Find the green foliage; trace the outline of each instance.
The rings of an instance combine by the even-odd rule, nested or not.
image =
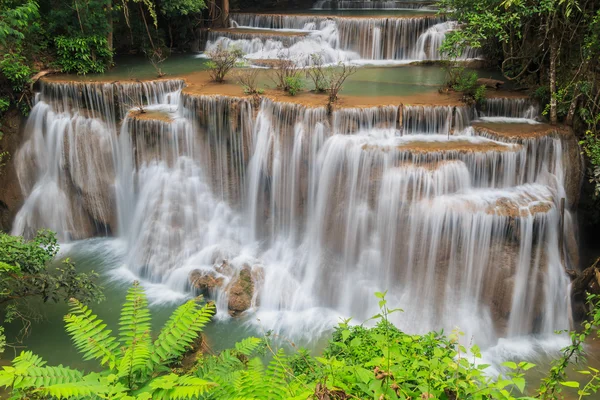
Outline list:
[[[464,101],[471,103],[481,104],[485,100],[486,90],[485,85],[477,85],[478,76],[477,72],[468,69],[453,62],[448,62],[445,67],[446,73],[446,78],[445,87],[446,87],[457,92],[462,92]]]
[[[162,14],[170,17],[185,16],[189,14],[199,13],[206,8],[205,0],[172,0],[161,2],[160,10]]]
[[[25,90],[32,74],[32,69],[28,66],[24,57],[17,54],[8,53],[10,54],[5,54],[0,63],[0,73],[2,73],[10,83],[14,91],[21,92]]]
[[[284,79],[285,85],[284,90],[290,94],[291,96],[295,96],[297,94],[302,90],[304,86],[304,82],[300,76],[289,76]]]
[[[64,398],[83,397],[91,399],[195,399],[212,389],[216,384],[190,374],[178,375],[168,369],[169,364],[184,355],[214,313],[214,305],[210,303],[200,306],[197,299],[188,301],[176,309],[153,344],[151,340],[150,315],[145,294],[137,282],[128,291],[119,322],[119,336],[115,337],[105,323],[88,308],[76,299],[70,301],[71,311],[65,318],[66,329],[72,338],[76,348],[82,353],[85,360],[97,360],[106,370],[102,373],[88,373],[59,366],[55,367],[46,366],[45,362],[29,352],[24,352],[0,372],[0,385],[11,389],[13,393],[25,396],[36,395],[60,399]]]
[[[485,101],[486,97],[486,87],[485,85],[481,85],[476,88],[473,96],[475,101],[477,104],[481,104]]]
[[[112,60],[112,52],[108,47],[108,43],[106,37],[94,36],[84,37],[70,37],[60,36],[54,39],[57,50],[57,63],[63,72],[82,74],[95,73],[103,73]]]
[[[579,143],[583,151],[583,153],[589,161],[591,165],[588,169],[587,175],[590,183],[594,184],[594,194],[596,197],[600,196],[600,140],[597,135],[593,134],[591,131],[587,131],[583,138]]]
[[[0,0],[0,48],[5,49],[15,49],[20,47],[27,38],[27,33],[33,24],[40,16],[38,2],[30,0],[22,2],[16,2],[8,0]]]
[[[572,359],[583,357],[583,343],[600,325],[599,297],[589,297],[594,312],[582,331],[571,333],[572,344],[564,350],[564,355],[553,363],[551,370],[538,389],[528,388],[525,373],[536,366],[527,362],[504,362],[504,374],[492,378],[484,374],[488,366],[476,362],[482,357],[476,344],[467,350],[459,341],[461,333],[455,332],[448,336],[439,331],[420,335],[406,334],[390,323],[389,316],[402,310],[388,308],[385,293],[375,293],[379,300],[380,312],[371,318],[376,326],[352,325],[346,320],[339,324],[321,357],[313,357],[302,349],[289,357],[283,348],[276,348],[268,335],[263,339],[249,337],[217,355],[206,355],[199,358],[195,366],[185,374],[168,368],[183,355],[215,311],[211,303],[200,307],[195,300],[190,300],[175,311],[153,344],[150,339],[150,317],[144,292],[136,283],[128,292],[121,314],[118,339],[92,311],[75,300],[71,301],[71,313],[64,319],[76,346],[86,359],[96,359],[107,369],[101,373],[86,373],[62,366],[50,367],[40,358],[29,352],[24,352],[0,372],[0,385],[12,389],[13,398],[66,398],[147,400],[152,399],[361,399],[496,399],[500,400],[533,399],[526,394],[547,400],[562,398],[563,390],[576,389],[580,398],[592,396],[600,389],[600,372],[595,368],[580,369],[579,374],[586,379],[584,385],[566,378],[566,370]],[[260,356],[262,350],[268,350],[269,359]]]
[[[98,276],[96,273],[79,273],[67,258],[59,268],[51,265],[59,249],[55,235],[48,231],[40,231],[33,240],[27,241],[20,237],[0,233],[0,263],[3,267],[0,271],[0,304],[7,305],[11,303],[21,304],[24,299],[32,297],[40,298],[44,301],[66,301],[71,298],[77,298],[84,302],[98,301],[103,298],[101,289],[95,282]]]
[[[1,115],[9,109],[10,105],[10,100],[9,98],[5,96],[6,97],[0,97],[0,115]]]

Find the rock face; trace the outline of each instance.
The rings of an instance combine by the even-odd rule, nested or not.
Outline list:
[[[227,298],[227,305],[230,315],[237,316],[254,306],[257,290],[263,278],[263,272],[260,266],[251,267],[245,263],[239,270],[232,266],[227,261],[223,261],[220,265],[215,265],[213,270],[196,270],[191,273],[189,278],[192,285],[198,292],[208,297],[218,297],[219,293],[224,294]]]
[[[18,210],[23,203],[23,199],[14,164],[13,157],[16,153],[20,144],[21,117],[17,110],[13,109],[6,112],[0,123],[1,129],[3,133],[2,139],[0,139],[0,153],[6,152],[9,155],[2,161],[6,164],[0,168],[0,231],[10,232],[12,226],[12,222]]]

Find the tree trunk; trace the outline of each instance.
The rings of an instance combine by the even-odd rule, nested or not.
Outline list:
[[[223,28],[228,28],[229,26],[229,11],[230,9],[229,0],[223,0],[222,6],[222,24]]]
[[[551,30],[550,41],[550,93],[551,97],[550,102],[550,123],[554,125],[558,124],[557,107],[557,99],[556,64],[558,56],[558,44],[554,24],[555,18],[553,18]]]
[[[107,37],[107,41],[108,47],[111,52],[113,51],[113,17],[112,12],[113,14],[112,1],[110,0],[108,1],[107,10],[107,19],[109,27],[109,29]]]
[[[139,7],[140,11],[147,33],[152,49],[154,52],[156,50],[152,37],[151,33],[150,33],[148,25],[143,8],[142,7],[142,3],[139,3]]]
[[[574,117],[576,111],[579,98],[579,87],[577,84],[574,90],[573,97],[565,120],[565,124],[569,126],[573,126]]]

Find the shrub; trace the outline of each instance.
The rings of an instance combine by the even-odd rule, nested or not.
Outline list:
[[[285,78],[284,83],[285,81],[284,91],[288,92],[291,96],[294,96],[300,92],[304,86],[304,82],[303,82],[301,77],[296,75],[297,76],[289,76]]]
[[[58,267],[53,265],[54,259],[59,250],[59,246],[54,233],[49,231],[40,231],[33,240],[27,241],[21,237],[0,233],[0,305],[4,306],[5,320],[17,319],[23,322],[25,330],[22,334],[27,334],[26,328],[30,325],[28,320],[38,316],[33,314],[27,306],[26,299],[37,298],[45,302],[60,302],[75,298],[87,303],[104,299],[100,286],[96,282],[98,276],[95,272],[85,273],[78,272],[68,258]],[[3,152],[0,156],[0,170],[7,154]]]
[[[312,63],[311,67],[306,69],[306,76],[312,80],[315,88],[315,91],[319,93],[324,92],[328,89],[329,85],[329,80],[327,75],[328,69],[324,65],[323,58],[321,54],[311,54],[311,59]]]
[[[218,46],[207,52],[207,56],[212,60],[208,63],[209,73],[213,81],[218,83],[222,83],[229,72],[238,64],[238,59],[244,56],[242,50],[238,48],[224,48],[219,44]]]
[[[97,73],[103,73],[112,62],[112,51],[108,48],[107,38],[99,36],[75,37],[60,36],[54,39],[57,50],[57,63],[63,72],[80,74]]]
[[[338,94],[347,78],[352,75],[356,72],[357,68],[356,66],[351,66],[344,64],[340,62],[337,67],[330,69],[328,82],[328,86],[327,90],[329,95],[328,107],[331,108],[331,104],[336,102],[338,98]]]
[[[30,78],[33,72],[31,68],[24,57],[20,55],[11,53],[7,53],[2,58],[0,62],[0,73],[2,73],[10,83],[13,91],[16,92],[21,92],[25,90],[30,80]]]
[[[485,85],[481,85],[476,88],[476,89],[473,96],[475,101],[477,104],[481,104],[485,101],[486,97],[486,87]]]
[[[239,72],[237,76],[238,83],[242,86],[244,93],[248,95],[261,95],[264,91],[258,88],[258,77],[260,73],[260,69],[254,68],[249,68]]]
[[[294,95],[303,88],[303,83],[300,77],[300,69],[294,60],[289,59],[289,52],[283,52],[283,51],[278,54],[278,59],[275,70],[273,68],[273,80],[277,88],[289,93]],[[290,88],[291,84],[296,86],[294,88]],[[289,90],[296,91],[292,94]]]

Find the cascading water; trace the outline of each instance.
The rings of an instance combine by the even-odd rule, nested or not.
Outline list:
[[[240,48],[248,59],[276,59],[282,57],[293,60],[303,67],[311,64],[311,54],[321,54],[324,62],[328,64],[334,64],[339,62],[372,63],[408,62],[418,60],[437,60],[441,58],[439,50],[446,33],[455,28],[455,23],[446,21],[441,16],[397,17],[352,17],[305,15],[251,14],[231,14],[232,27],[245,29],[243,33],[235,32],[210,32],[205,51],[209,51],[219,46],[226,48],[234,46]],[[476,49],[468,49],[461,58],[465,59],[478,58]],[[304,36],[295,36],[277,37],[278,31],[304,33]],[[256,34],[252,35],[252,30],[261,30]],[[265,30],[269,31],[270,35],[265,35]]]
[[[378,310],[372,292],[389,289],[389,301],[407,310],[394,321],[403,329],[414,332],[458,326],[482,346],[491,346],[501,338],[568,328],[567,285],[559,249],[560,199],[566,197],[562,137],[554,134],[517,141],[470,128],[471,107],[429,106],[397,106],[339,109],[329,116],[326,109],[263,100],[257,110],[249,99],[183,94],[181,81],[131,84],[85,84],[44,82],[26,129],[27,136],[16,160],[26,202],[15,220],[14,233],[30,235],[40,227],[56,230],[63,241],[113,233],[127,254],[117,274],[138,279],[161,289],[149,292],[154,302],[168,300],[173,293],[192,293],[190,274],[201,280],[208,275],[216,284],[207,291],[217,302],[221,319],[238,310],[230,289],[241,276],[250,276],[254,290],[250,304],[262,325],[295,336],[315,337],[343,315],[362,320]],[[516,99],[489,102],[487,112],[508,117],[521,116],[529,106]],[[565,233],[572,230],[570,215],[566,213]]]
[[[393,10],[416,9],[426,10],[435,9],[435,2],[425,1],[418,1],[378,0],[319,0],[314,4],[313,9],[322,10],[330,10],[334,9],[339,10],[369,10],[380,9]]]

